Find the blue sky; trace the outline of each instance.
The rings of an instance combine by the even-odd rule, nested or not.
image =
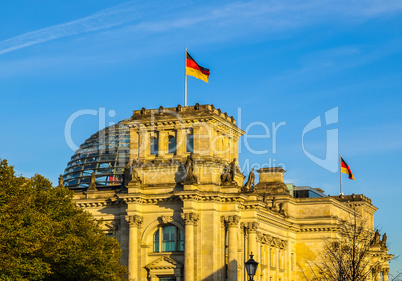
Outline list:
[[[303,152],[302,139],[306,150],[320,158],[325,158],[326,130],[338,130],[338,140],[329,140],[332,151],[339,150],[355,174],[356,181],[343,180],[344,194],[365,193],[379,209],[376,214],[376,226],[388,234],[391,252],[397,255],[402,254],[402,243],[400,239],[402,215],[397,209],[401,199],[402,143],[402,36],[402,4],[401,0],[311,1],[129,1],[107,0],[69,1],[53,0],[0,2],[0,114],[1,120],[0,157],[8,159],[18,172],[26,176],[40,173],[56,183],[73,152],[66,143],[64,133],[66,121],[73,113],[84,109],[114,111],[115,115],[106,115],[106,124],[130,117],[133,109],[170,107],[183,104],[184,72],[184,47],[202,65],[211,69],[210,84],[192,78],[188,79],[188,103],[212,104],[236,118],[242,129],[248,128],[249,135],[261,135],[267,131],[260,123],[266,124],[271,136],[248,140],[248,145],[255,150],[269,150],[261,154],[250,153],[243,138],[241,144],[240,165],[246,174],[253,163],[282,165],[287,170],[285,182],[322,188],[330,195],[339,194],[339,173],[330,171],[315,163]],[[78,145],[99,129],[99,117],[87,115],[79,118],[73,123],[72,138]],[[322,126],[302,136],[303,129],[317,116],[321,116]],[[337,107],[337,123],[325,125],[325,112]],[[392,272],[402,271],[402,261],[391,261]],[[273,138],[273,123],[282,125]]]

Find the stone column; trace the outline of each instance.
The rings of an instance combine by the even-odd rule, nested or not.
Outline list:
[[[141,226],[143,221],[143,216],[134,215],[132,216],[126,216],[126,219],[128,223],[129,227],[129,241],[128,264],[128,272],[129,281],[137,281],[138,273],[138,263],[139,259],[138,252],[138,230]]]
[[[130,125],[130,132],[129,130],[130,136],[130,159],[135,159],[139,158],[139,129],[133,125]]]
[[[195,255],[194,250],[194,226],[198,219],[198,215],[194,213],[182,213],[182,218],[185,223],[185,229],[184,260],[184,280],[189,281],[194,281],[195,266],[194,259]]]
[[[258,253],[257,242],[257,230],[259,223],[257,222],[250,222],[247,224],[248,240],[248,246],[249,252],[247,253],[248,257],[251,253],[252,252],[254,256],[254,259],[257,260]]]
[[[388,281],[389,276],[390,268],[385,268],[382,270],[383,276],[383,281]]]
[[[238,270],[238,243],[239,221],[240,217],[236,215],[232,215],[234,216],[229,216],[227,221],[228,225],[228,280],[233,281],[237,281],[238,279],[237,268]]]
[[[150,147],[149,140],[150,142],[149,133],[145,128],[144,125],[140,124],[139,127],[138,142],[139,140],[138,149],[138,154],[139,158],[144,158],[149,155],[150,155]]]
[[[251,252],[255,256],[253,257],[255,261],[260,262],[259,259],[259,249],[257,243],[257,229],[260,223],[256,222],[248,222],[247,225],[247,230],[248,236],[247,234],[248,240],[248,253],[246,253],[246,255],[247,261],[250,257]],[[256,276],[255,276],[257,281],[257,276],[260,275],[259,272],[261,268],[261,266],[260,265],[257,269]]]

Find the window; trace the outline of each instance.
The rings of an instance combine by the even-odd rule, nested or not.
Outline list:
[[[157,154],[158,150],[158,138],[153,136],[152,136],[150,142],[150,154],[154,155]]]
[[[187,133],[186,140],[186,151],[189,152],[194,152],[194,137],[192,132],[188,134]]]
[[[168,153],[176,153],[176,137],[171,135],[168,138]]]
[[[180,229],[175,226],[171,225],[166,225],[161,227],[154,233],[153,242],[153,248],[154,252],[163,252],[184,251],[184,238],[183,233]]]

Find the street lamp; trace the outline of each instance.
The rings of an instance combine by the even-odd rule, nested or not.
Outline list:
[[[253,259],[253,255],[251,252],[250,257],[250,258],[245,264],[245,268],[246,266],[247,273],[249,276],[249,281],[253,281],[254,280],[253,278],[256,273],[257,268],[258,266],[258,262],[257,262]]]

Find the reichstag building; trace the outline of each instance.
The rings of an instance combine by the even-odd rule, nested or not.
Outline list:
[[[130,118],[97,132],[86,140],[73,155],[60,181],[66,187],[75,191],[75,203],[103,221],[103,227],[106,234],[114,237],[119,241],[122,250],[121,263],[128,266],[129,281],[162,280],[192,281],[205,280],[228,281],[247,280],[245,264],[252,252],[259,265],[253,280],[285,281],[305,280],[309,261],[319,261],[327,240],[341,237],[340,225],[346,224],[353,215],[366,222],[367,231],[374,234],[374,214],[377,209],[369,198],[361,195],[326,196],[320,189],[303,188],[284,183],[285,170],[277,167],[260,169],[247,175],[241,173],[238,162],[239,139],[245,133],[235,125],[237,120],[211,105],[200,105],[193,106],[135,110]],[[378,232],[370,245],[371,280],[388,281],[390,255],[387,248],[385,235],[381,241]],[[259,174],[257,184],[254,172]]]

